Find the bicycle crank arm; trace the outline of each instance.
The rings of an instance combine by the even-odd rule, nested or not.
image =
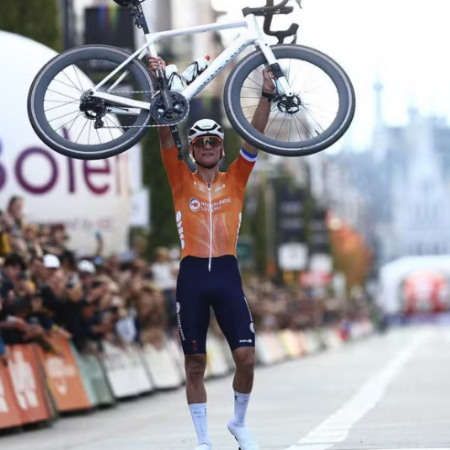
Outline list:
[[[157,73],[158,75],[158,80],[160,89],[160,93],[162,97],[163,103],[166,110],[171,110],[173,107],[173,103],[171,99],[169,85],[165,75],[162,69],[158,69]]]
[[[183,160],[182,149],[182,143],[177,125],[172,125],[174,126],[170,126],[170,130],[171,130],[174,141],[175,144],[178,149],[178,158],[179,160]]]

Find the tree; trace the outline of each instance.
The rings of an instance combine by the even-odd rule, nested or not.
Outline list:
[[[255,268],[258,274],[263,276],[266,275],[267,263],[268,262],[267,257],[268,250],[267,245],[267,202],[264,183],[258,186],[258,199],[256,208],[252,223],[252,227],[254,240],[255,260]]]
[[[27,37],[43,44],[57,51],[61,51],[62,46],[58,0],[41,0],[37,1],[23,0],[1,0],[0,5],[0,29]]]
[[[143,178],[144,184],[150,188],[151,222],[151,228],[147,250],[149,257],[153,257],[154,249],[159,246],[179,246],[180,241],[177,230],[172,195],[166,172],[163,165],[160,153],[159,137],[155,128],[152,128],[142,141],[143,161]]]

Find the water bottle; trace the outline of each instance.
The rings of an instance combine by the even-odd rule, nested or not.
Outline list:
[[[206,56],[198,59],[192,62],[181,75],[186,84],[189,85],[200,75],[204,72],[209,65],[210,56]]]
[[[169,63],[166,67],[165,73],[168,80],[169,88],[172,91],[180,93],[184,90],[184,87],[181,75],[178,73],[178,69],[176,65],[174,64]]]

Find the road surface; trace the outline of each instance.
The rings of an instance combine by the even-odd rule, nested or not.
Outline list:
[[[287,450],[450,449],[450,327],[443,326],[419,326],[393,331],[382,337],[372,337],[329,352],[257,370],[255,386],[249,410],[248,422],[259,441],[262,450]],[[132,402],[120,404],[117,408],[86,415],[62,419],[51,428],[0,438],[0,449],[8,450],[194,450],[196,441],[183,389],[166,393],[160,393]],[[232,413],[233,399],[230,377],[208,381],[209,425],[214,450],[237,450],[237,445],[226,429],[226,424]]]

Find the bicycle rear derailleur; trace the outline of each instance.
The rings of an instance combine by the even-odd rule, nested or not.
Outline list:
[[[102,119],[106,114],[107,110],[107,105],[105,100],[91,97],[88,93],[84,93],[81,99],[80,106],[80,111],[83,112],[86,118],[91,120],[95,120],[94,128],[99,129],[103,127],[104,123]]]

